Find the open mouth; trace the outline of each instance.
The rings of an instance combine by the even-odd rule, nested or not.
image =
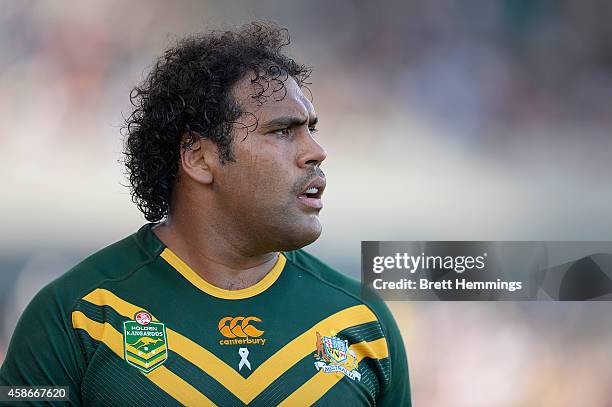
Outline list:
[[[298,196],[298,200],[305,205],[312,208],[319,209],[323,208],[321,197],[325,188],[325,180],[322,178],[316,178],[307,186],[305,190],[301,192]]]
[[[303,194],[299,195],[308,198],[313,198],[320,199],[322,194],[322,189],[316,187],[312,187],[301,193]]]

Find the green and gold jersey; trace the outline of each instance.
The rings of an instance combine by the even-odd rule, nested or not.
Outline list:
[[[355,406],[368,405],[407,406],[411,405],[407,361],[401,336],[391,314],[383,302],[361,300],[360,284],[335,271],[303,251],[281,253],[274,268],[257,284],[242,290],[224,290],[207,283],[158,239],[148,223],[133,235],[95,254],[43,289],[32,301],[19,321],[0,372],[0,385],[47,385],[68,386],[71,405],[142,405],[297,406],[316,405]]]

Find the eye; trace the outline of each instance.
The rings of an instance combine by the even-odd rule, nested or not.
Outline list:
[[[310,133],[313,134],[317,133],[318,131],[319,130],[313,127],[312,127],[310,128],[309,129]]]
[[[286,136],[290,134],[290,128],[284,128],[272,131],[271,130],[271,134],[279,135],[282,136]]]

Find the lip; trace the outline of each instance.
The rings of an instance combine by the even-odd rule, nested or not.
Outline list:
[[[322,200],[321,198],[323,193],[326,186],[326,180],[321,177],[316,177],[304,188],[297,198],[299,202],[306,206],[310,208],[322,210],[323,206]],[[318,192],[312,196],[306,196],[305,191],[312,188],[317,188]]]

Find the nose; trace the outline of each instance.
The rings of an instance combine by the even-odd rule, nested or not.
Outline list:
[[[313,138],[311,133],[308,130],[303,136],[304,142],[300,151],[298,155],[298,165],[302,168],[310,166],[317,166],[321,164],[327,157],[327,153],[325,149]]]

